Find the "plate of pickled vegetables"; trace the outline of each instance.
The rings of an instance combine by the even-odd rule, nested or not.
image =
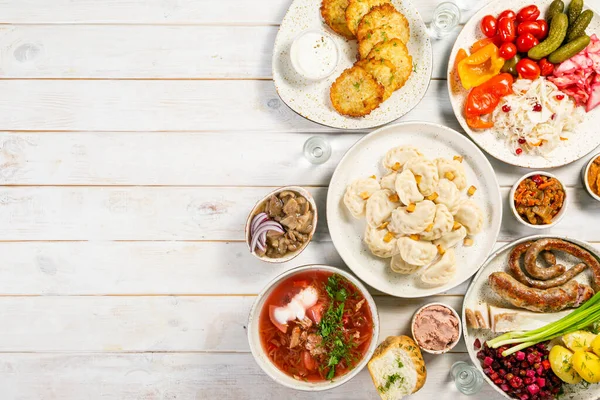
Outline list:
[[[600,144],[600,137],[597,133],[597,122],[600,116],[600,15],[581,0],[497,0],[486,5],[471,18],[460,33],[451,52],[448,67],[448,86],[453,110],[462,127],[478,145],[495,158],[513,165],[529,168],[553,168],[570,163],[583,157]]]

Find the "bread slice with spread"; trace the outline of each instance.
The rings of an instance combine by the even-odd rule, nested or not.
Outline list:
[[[368,368],[372,379],[379,394],[383,400],[398,400],[409,394],[417,392],[424,384],[426,380],[426,367],[420,349],[413,339],[407,336],[390,336],[383,342],[378,347],[368,364]]]

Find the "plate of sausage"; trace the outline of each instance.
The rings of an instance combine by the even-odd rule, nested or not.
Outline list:
[[[589,377],[586,370],[579,371],[587,363],[578,363],[575,368],[572,360],[582,357],[596,360],[600,369],[600,354],[594,354],[592,343],[599,332],[587,322],[568,323],[586,310],[595,310],[594,305],[600,297],[597,293],[600,289],[600,256],[593,246],[577,239],[547,235],[537,235],[519,239],[499,249],[488,258],[473,280],[465,296],[462,315],[464,337],[470,357],[493,387],[507,398],[554,399],[562,392],[570,399],[600,399],[600,385],[589,385],[600,381]],[[600,325],[600,316],[592,316],[589,320]]]

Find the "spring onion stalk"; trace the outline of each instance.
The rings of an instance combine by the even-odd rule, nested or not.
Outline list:
[[[600,292],[599,292],[577,309],[559,320],[534,330],[524,332],[522,331],[515,331],[506,333],[486,342],[490,348],[496,348],[509,345],[516,345],[504,351],[502,355],[507,356],[525,348],[532,346],[538,343],[556,338],[571,332],[585,328],[600,320]]]

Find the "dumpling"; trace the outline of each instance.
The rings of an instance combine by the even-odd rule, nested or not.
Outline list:
[[[455,276],[456,270],[456,261],[455,254],[453,249],[448,249],[440,259],[428,267],[421,275],[421,281],[426,284],[434,286],[439,286],[447,283]]]
[[[375,192],[381,188],[377,180],[372,178],[367,178],[365,179],[359,179],[348,185],[344,197],[344,203],[349,211],[355,218],[359,218],[364,215],[366,200]]]
[[[391,222],[388,226],[389,230],[396,233],[405,235],[416,234],[424,231],[434,220],[436,209],[435,205],[432,201],[427,200],[417,203],[413,212],[408,212],[406,207],[399,207],[392,212]]]
[[[400,146],[390,149],[386,154],[382,162],[384,168],[388,170],[398,171],[406,162],[413,158],[423,156],[416,147],[407,145],[408,146]]]
[[[395,254],[392,258],[390,263],[390,267],[392,271],[400,274],[411,274],[417,271],[420,267],[420,266],[409,264],[405,262],[399,254]]]
[[[464,167],[462,163],[456,160],[452,160],[443,158],[437,158],[435,161],[438,170],[439,178],[446,178],[453,182],[459,190],[463,190],[467,186],[466,177],[466,173]],[[447,172],[449,175],[447,176]]]
[[[430,241],[438,239],[448,232],[450,232],[453,227],[454,223],[454,219],[448,208],[443,204],[436,205],[436,210],[433,224],[427,227],[420,235],[421,239]]]
[[[424,200],[424,196],[420,192],[417,186],[414,174],[408,169],[396,175],[395,188],[400,200],[404,205],[408,205],[411,203],[416,203]]]
[[[451,248],[457,245],[458,243],[463,241],[467,234],[466,228],[462,225],[457,230],[452,230],[433,242],[435,246],[439,246],[446,250]]]
[[[391,257],[399,251],[397,247],[397,239],[386,229],[378,229],[367,225],[364,240],[372,254],[378,257],[385,258]]]
[[[411,239],[407,237],[402,237],[397,240],[397,245],[400,257],[407,263],[417,266],[423,266],[432,262],[435,258],[438,252],[436,246],[429,242],[416,240]]]
[[[466,229],[466,230],[469,235],[473,235],[477,234],[482,230],[483,224],[483,214],[481,210],[477,204],[471,200],[465,200],[459,207],[455,215],[455,220],[462,224]]]
[[[428,196],[434,193],[439,181],[438,173],[438,169],[432,161],[423,157],[410,159],[405,165],[404,168],[410,170],[415,176],[419,190],[424,196]],[[416,177],[420,175],[420,179]]]
[[[434,201],[435,203],[440,204],[444,204],[448,209],[453,216],[456,213],[460,205],[461,200],[461,196],[459,191],[455,184],[447,179],[443,178],[438,181],[439,182],[437,190],[438,196]]]
[[[375,192],[369,198],[366,203],[366,220],[368,224],[375,228],[380,226],[385,220],[389,219],[393,210],[397,208],[400,205],[390,200],[392,193],[392,191],[383,189]]]
[[[395,192],[395,184],[396,178],[398,174],[397,172],[392,172],[382,177],[382,178],[380,182],[381,189],[386,189],[391,190]]]

